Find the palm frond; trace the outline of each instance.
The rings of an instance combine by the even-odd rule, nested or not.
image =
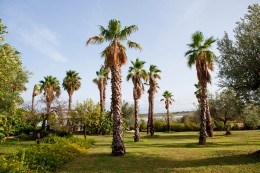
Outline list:
[[[129,48],[133,48],[138,49],[141,51],[142,49],[141,45],[137,43],[132,41],[128,41],[127,43]]]
[[[138,27],[135,25],[130,25],[132,26],[127,26],[120,32],[119,37],[120,40],[126,40],[128,35],[129,37],[130,35],[138,30]]]
[[[104,37],[102,36],[94,36],[92,37],[91,37],[87,40],[86,45],[86,46],[90,44],[100,44],[104,42]]]

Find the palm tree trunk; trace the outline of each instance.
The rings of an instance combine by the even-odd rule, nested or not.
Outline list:
[[[72,109],[72,94],[69,94],[69,111],[73,110]]]
[[[106,86],[103,86],[103,104],[104,112],[106,109],[105,107],[106,103]]]
[[[213,137],[213,128],[212,121],[209,108],[208,98],[206,98],[207,109],[206,112],[206,127],[207,133],[209,137]]]
[[[147,134],[151,133],[150,132],[151,118],[151,94],[149,89],[148,94],[148,101],[149,105],[148,112],[147,127]]]
[[[112,150],[112,154],[115,156],[125,155],[125,149],[123,139],[123,129],[122,111],[122,107],[121,88],[121,84],[122,80],[121,73],[121,65],[115,65],[111,67],[112,83],[111,82],[112,93],[113,119],[113,133]]]
[[[103,96],[103,81],[101,81],[100,84],[100,106],[101,110],[100,108],[101,114],[102,114],[104,110]]]
[[[153,115],[154,111],[153,113],[154,109],[154,94],[155,93],[151,92],[151,101],[150,106],[151,104],[150,113],[150,133],[152,137],[154,134],[154,126],[153,119]]]
[[[45,128],[46,125],[46,130],[50,130],[50,126],[49,121],[50,114],[51,104],[47,102],[47,108],[46,119],[44,120],[44,124],[46,124],[42,127]]]
[[[31,108],[32,106],[31,110],[33,115],[34,111],[34,94],[32,97],[32,105]]]
[[[206,120],[207,104],[207,84],[206,80],[204,80],[201,82],[202,86],[201,103],[201,115],[200,120],[201,118],[200,132],[199,141],[199,145],[205,145],[206,143],[206,139],[207,135],[206,130]]]
[[[135,89],[134,87],[133,96],[134,94],[134,99],[135,113],[135,129],[134,138],[134,142],[139,142],[139,130],[138,115],[138,110],[139,112],[138,107],[138,100],[136,96],[137,94],[135,90]]]
[[[170,132],[170,122],[169,113],[169,109],[167,109],[167,124],[168,132]]]

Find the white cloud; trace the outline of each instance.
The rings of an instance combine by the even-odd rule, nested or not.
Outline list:
[[[38,24],[34,23],[31,23],[31,27],[26,29],[26,30],[23,28],[22,27],[18,34],[20,35],[22,41],[29,45],[30,46],[37,51],[45,55],[49,58],[57,62],[64,62],[67,60],[60,52],[58,48],[59,44],[59,41],[57,35],[53,32],[47,28]]]
[[[8,30],[15,34],[17,39],[23,43],[24,43],[29,46],[33,49],[44,55],[48,58],[54,61],[59,62],[63,62],[67,61],[67,60],[63,54],[59,51],[60,42],[57,34],[41,23],[35,21],[32,14],[30,12],[18,9],[14,7],[10,7],[5,10],[6,15],[7,15],[12,19],[6,22],[8,22]],[[25,8],[24,4],[19,4],[22,5],[24,9]]]

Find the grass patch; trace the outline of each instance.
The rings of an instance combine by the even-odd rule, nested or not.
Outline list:
[[[133,142],[133,133],[125,133],[125,137],[124,137],[127,155],[120,157],[115,157],[111,156],[111,145],[112,137],[107,135],[105,136],[90,136],[97,142],[89,151],[87,155],[80,157],[69,163],[56,172],[62,173],[67,172],[218,172],[258,172],[260,169],[260,158],[250,154],[260,149],[260,133],[259,129],[254,131],[233,131],[233,135],[227,136],[224,135],[225,132],[215,132],[215,137],[207,139],[207,146],[198,146],[198,132],[182,132],[158,133],[154,136],[147,136],[146,133],[141,133],[141,141],[138,143]]]

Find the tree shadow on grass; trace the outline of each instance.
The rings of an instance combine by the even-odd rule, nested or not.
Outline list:
[[[104,172],[102,171],[109,172],[165,172],[162,170],[172,170],[180,168],[198,168],[206,166],[215,166],[236,165],[241,166],[249,164],[255,164],[260,161],[259,157],[254,157],[250,155],[241,155],[223,156],[207,158],[192,160],[181,160],[174,158],[157,157],[153,156],[137,155],[137,153],[128,153],[124,156],[119,157],[115,157],[107,153],[99,153],[97,154],[90,154],[85,157],[80,161],[83,163],[89,163],[87,164],[77,164],[76,168],[80,173],[82,169],[83,170],[88,170],[91,172]],[[68,164],[66,169],[70,169],[73,164]]]

